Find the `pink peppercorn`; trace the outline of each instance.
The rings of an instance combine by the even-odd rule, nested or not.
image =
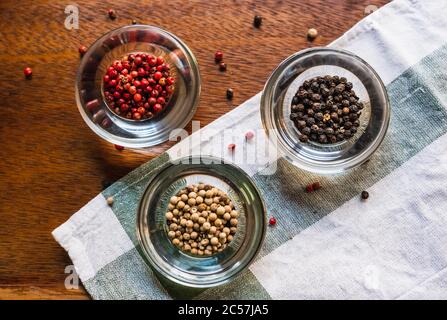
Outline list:
[[[214,56],[215,62],[218,63],[222,61],[223,59],[223,52],[218,50],[218,52],[217,50]]]
[[[314,191],[313,186],[313,184],[311,183],[307,185],[306,188],[306,192],[307,192],[309,193]]]
[[[117,144],[114,145],[116,150],[120,151],[124,150],[124,147],[119,145],[115,145]]]
[[[83,45],[81,45],[78,50],[81,56],[82,57],[87,51],[87,47]]]
[[[252,131],[248,131],[245,136],[246,140],[250,140],[254,137],[254,133]]]
[[[234,151],[236,147],[237,146],[233,143],[232,143],[228,145],[228,149],[231,151]]]
[[[24,72],[25,77],[27,78],[31,78],[32,74],[32,69],[30,67],[26,67],[23,72]]]
[[[269,219],[269,224],[272,226],[276,225],[277,222],[276,218],[272,217]]]

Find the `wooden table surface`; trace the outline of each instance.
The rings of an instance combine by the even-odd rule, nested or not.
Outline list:
[[[114,181],[168,148],[173,143],[166,143],[150,149],[149,153],[144,155],[126,149],[120,152],[94,134],[83,121],[77,110],[74,95],[75,74],[79,63],[78,47],[82,44],[88,46],[106,31],[131,23],[132,18],[141,23],[156,25],[171,31],[184,40],[198,58],[202,80],[202,96],[194,120],[199,120],[203,126],[226,113],[261,90],[271,71],[285,58],[295,52],[308,47],[326,45],[341,35],[367,14],[368,5],[383,6],[387,0],[340,0],[198,1],[125,0],[117,1],[75,1],[79,9],[79,30],[68,30],[63,26],[66,16],[64,10],[69,1],[32,0],[28,1],[2,0],[0,4],[0,126],[1,137],[0,160],[0,299],[76,299],[89,298],[84,289],[66,290],[64,283],[66,266],[72,265],[68,255],[52,238],[51,232],[102,190],[102,181]],[[214,52],[219,49],[223,51],[229,68],[226,73],[219,72],[213,60]],[[309,27],[318,28],[319,37],[311,43],[305,38]],[[252,24],[255,13],[263,16],[263,23],[261,29],[255,29]],[[24,80],[23,69],[28,66],[34,70],[32,80]],[[232,103],[225,100],[227,87],[233,88],[235,93]],[[118,17],[113,21],[108,18],[107,11],[110,7],[115,9]]]

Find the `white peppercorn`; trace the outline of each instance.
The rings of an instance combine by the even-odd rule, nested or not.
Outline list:
[[[203,226],[205,230],[209,230],[211,226],[212,225],[208,222],[204,222],[206,223],[203,223]]]
[[[217,208],[216,213],[219,215],[223,215],[225,212],[225,208],[221,206]]]
[[[115,200],[114,201],[113,197],[108,197],[107,200],[106,199],[108,205],[111,206]]]
[[[194,198],[194,200],[197,196],[198,195],[194,192],[190,192],[188,195],[189,198]]]
[[[173,195],[170,199],[170,203],[174,205],[176,205],[179,201],[180,199],[178,197],[174,196]]]
[[[177,201],[177,208],[179,209],[183,209],[185,207],[185,203],[183,201],[179,201],[178,203]]]
[[[214,221],[214,225],[217,227],[223,226],[222,225],[222,220],[221,219],[217,219]]]

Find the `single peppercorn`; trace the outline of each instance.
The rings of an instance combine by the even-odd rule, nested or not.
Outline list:
[[[258,15],[255,15],[253,20],[253,24],[255,28],[260,28],[262,24],[262,20],[263,20],[262,16]]]
[[[137,23],[138,22],[134,19],[134,21],[133,19],[131,23],[133,24],[131,25],[136,25]]]
[[[120,151],[124,150],[124,147],[119,145],[117,145],[115,144],[114,146],[116,150]]]
[[[314,191],[313,186],[312,182],[311,184],[310,182],[306,187],[306,192],[309,193],[313,192]]]
[[[87,52],[87,47],[83,45],[81,45],[78,50],[81,57]]]
[[[228,147],[229,151],[233,152],[235,150],[236,146],[234,143],[232,143],[228,145]]]
[[[233,89],[229,88],[228,88],[226,92],[226,93],[227,100],[231,100],[233,99],[233,95],[234,95]]]
[[[24,72],[25,77],[28,79],[30,79],[32,76],[32,69],[30,67],[26,67],[23,72]]]
[[[116,19],[117,15],[116,16],[116,11],[113,9],[109,9],[108,11],[108,15],[111,20],[112,20]]]
[[[320,182],[316,181],[318,182],[315,182],[312,184],[313,190],[317,190],[321,189],[321,185]]]
[[[369,198],[369,193],[367,191],[363,191],[362,190],[361,195],[362,200],[365,200]]]
[[[221,71],[225,71],[227,70],[227,66],[226,63],[222,62],[220,62],[219,65],[219,70]]]
[[[114,202],[114,198],[111,196],[109,196],[106,200],[107,204],[110,206],[112,206]]]
[[[314,28],[310,28],[309,30],[308,28],[307,36],[309,40],[314,40],[318,35],[318,31]]]
[[[214,59],[216,63],[218,63],[222,61],[223,59],[223,52],[219,50],[215,52]]]
[[[271,217],[269,220],[269,225],[273,226],[276,225],[277,221],[275,217]]]
[[[248,131],[245,135],[245,137],[247,141],[252,139],[254,136],[254,135],[253,131]]]

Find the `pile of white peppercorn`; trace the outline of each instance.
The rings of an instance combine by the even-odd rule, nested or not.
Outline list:
[[[210,185],[200,183],[197,185],[190,185],[178,192],[176,196],[171,197],[166,215],[168,230],[168,236],[174,245],[180,248],[180,249],[193,255],[208,256],[224,250],[233,239],[234,235],[237,231],[238,219],[239,214],[232,202],[226,193]]]

